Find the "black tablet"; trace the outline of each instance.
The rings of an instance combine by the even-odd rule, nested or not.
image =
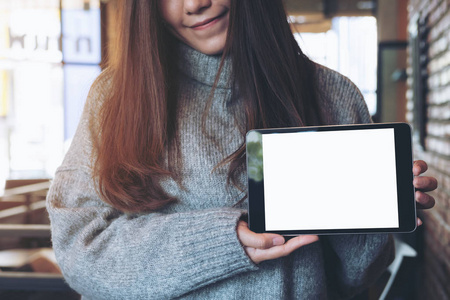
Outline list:
[[[378,124],[349,125],[253,130],[247,132],[246,143],[249,208],[249,228],[256,233],[270,232],[284,235],[405,232],[415,231],[416,226],[416,215],[412,169],[413,165],[410,125],[403,123],[384,123]]]

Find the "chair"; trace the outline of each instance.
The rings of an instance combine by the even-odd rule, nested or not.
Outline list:
[[[396,238],[394,239],[395,245],[395,259],[388,268],[389,273],[390,271],[390,276],[384,288],[382,293],[379,298],[379,300],[385,300],[390,290],[400,268],[404,257],[417,257],[417,252],[413,248],[406,243]]]
[[[43,247],[51,247],[51,235],[48,215],[45,208],[45,198],[50,185],[50,179],[38,179],[36,180],[10,180],[6,182],[4,194],[0,196],[0,240],[2,240],[0,250],[6,250],[14,253],[13,249],[22,248],[15,252],[26,251],[31,251]],[[19,295],[26,297],[27,291],[32,294],[36,292],[50,293],[45,295],[52,299],[52,294],[58,295],[55,299],[61,296],[61,293],[71,299],[78,299],[79,297],[65,282],[62,274],[25,271],[14,271],[0,271],[0,298],[6,297],[15,299]]]

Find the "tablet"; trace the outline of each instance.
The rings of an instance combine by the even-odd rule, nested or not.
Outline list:
[[[403,123],[383,123],[379,124],[348,125],[252,130],[248,132],[246,138],[246,149],[248,182],[249,228],[256,233],[270,232],[284,235],[411,232],[416,229],[416,212],[412,171],[413,165],[410,125]]]

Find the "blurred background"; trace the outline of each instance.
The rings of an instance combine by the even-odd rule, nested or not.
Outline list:
[[[429,174],[438,178],[440,185],[439,190],[433,194],[438,202],[431,212],[420,213],[424,223],[416,233],[397,236],[399,258],[376,287],[362,295],[359,299],[450,299],[450,56],[450,8],[447,0],[284,0],[293,32],[302,49],[314,60],[349,77],[361,89],[374,122],[408,122],[413,126],[415,158],[426,160],[430,167]],[[0,296],[28,299],[58,299],[62,294],[77,298],[64,283],[58,271],[45,272],[29,258],[39,249],[51,249],[48,220],[45,210],[45,194],[56,169],[60,164],[75,132],[90,85],[102,70],[100,66],[109,53],[108,45],[115,35],[114,25],[117,0],[0,0],[0,196],[0,257]],[[21,261],[11,249],[29,249]],[[46,264],[51,264],[54,258],[41,254]],[[15,273],[30,272],[24,277],[13,277]],[[2,257],[2,251],[12,256]],[[12,257],[18,262],[12,265]]]

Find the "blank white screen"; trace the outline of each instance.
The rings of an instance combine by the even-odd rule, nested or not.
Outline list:
[[[265,213],[266,230],[346,229],[363,228],[399,228],[398,215],[395,158],[394,129],[368,129],[362,130],[266,134],[262,134],[263,156]]]

